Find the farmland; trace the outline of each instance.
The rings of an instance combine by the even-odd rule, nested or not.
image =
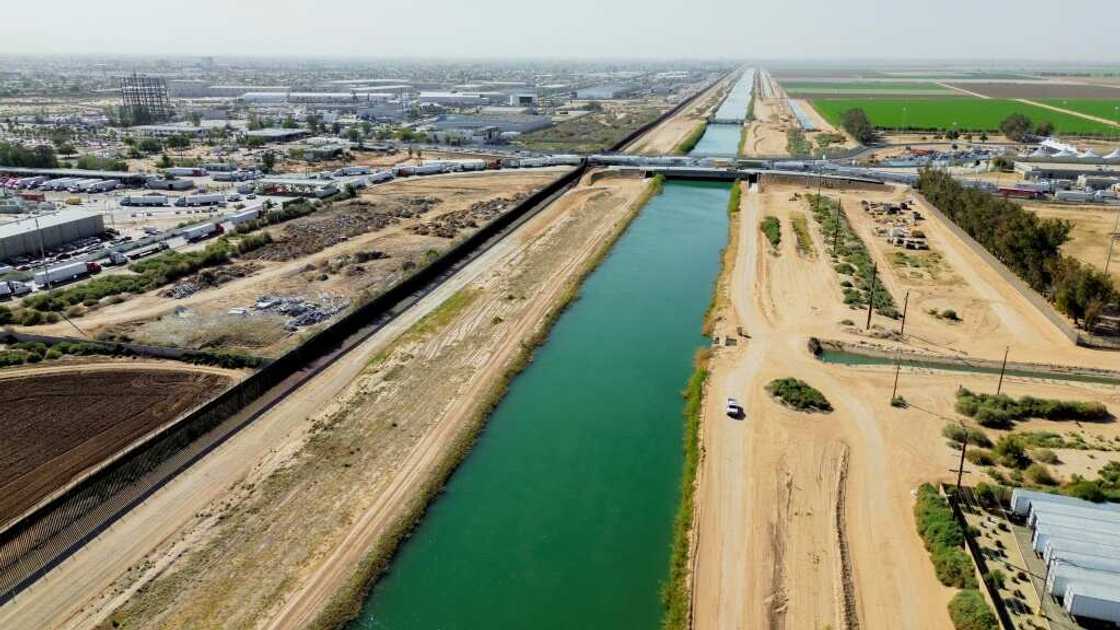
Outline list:
[[[891,129],[950,129],[954,127],[962,131],[996,131],[1001,121],[1011,114],[1022,113],[1036,122],[1047,121],[1053,123],[1058,133],[1094,135],[1120,135],[1120,129],[1106,124],[1010,100],[990,99],[953,98],[949,99],[813,99],[812,104],[831,124],[838,125],[844,112],[854,108],[862,108],[876,127]]]
[[[946,88],[930,82],[899,82],[881,81],[853,82],[843,81],[783,81],[782,86],[788,94],[796,96],[806,95],[819,96],[833,95],[838,96],[873,96],[877,95],[890,96],[953,96],[958,94]]]
[[[1097,117],[1120,122],[1120,98],[1116,99],[1060,99],[1054,98],[1039,101],[1048,105]],[[1120,90],[1116,91],[1120,97]]]
[[[1120,90],[1116,86],[1069,83],[1056,81],[984,82],[956,82],[950,81],[949,85],[985,95],[992,98],[1062,99],[1120,99]]]
[[[0,523],[20,513],[88,468],[102,461],[145,433],[173,419],[214,395],[231,379],[221,371],[210,369],[168,369],[158,363],[144,369],[111,363],[72,369],[38,368],[14,372],[0,381],[0,408],[4,409],[5,422],[0,423],[0,486]]]

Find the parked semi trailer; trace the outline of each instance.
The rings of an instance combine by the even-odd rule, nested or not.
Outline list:
[[[42,286],[64,283],[83,277],[101,272],[101,267],[97,263],[89,262],[70,262],[46,270],[35,274],[34,279],[36,283]]]
[[[224,229],[220,224],[214,223],[206,223],[199,225],[182,229],[178,234],[189,242],[196,242],[206,238],[224,233]]]
[[[175,202],[175,206],[182,207],[195,207],[202,206],[223,205],[227,202],[224,194],[200,194],[181,197]]]
[[[169,197],[162,195],[133,195],[123,197],[119,204],[123,206],[131,206],[164,207],[169,205]]]

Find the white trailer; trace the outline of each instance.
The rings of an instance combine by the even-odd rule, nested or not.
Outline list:
[[[1088,583],[1073,583],[1068,586],[1063,594],[1063,606],[1068,614],[1076,618],[1083,618],[1111,622],[1115,624],[1120,624],[1120,588],[1117,584],[1107,585],[1099,585]]]
[[[552,163],[558,165],[573,165],[577,166],[582,163],[582,158],[577,155],[564,154],[560,155],[555,155],[551,156]]]
[[[180,207],[195,207],[202,206],[223,205],[227,202],[224,194],[200,194],[181,197],[175,202],[175,206]]]
[[[213,223],[206,223],[182,229],[178,234],[189,242],[195,242],[216,234],[220,234],[224,232],[220,225]]]
[[[92,193],[97,193],[108,192],[114,190],[120,186],[119,180],[113,179],[103,180],[85,187],[84,187],[83,192]]]
[[[84,179],[72,183],[65,189],[69,192],[73,193],[82,192],[85,187],[94,184],[102,180],[94,178]]]
[[[73,280],[100,271],[100,266],[95,263],[79,262],[69,262],[46,270],[35,274],[34,279],[37,284],[41,286],[46,286],[49,284],[56,284]]]
[[[464,171],[481,171],[486,169],[486,164],[485,160],[477,159],[470,159],[466,160],[460,160],[453,163],[453,164],[457,165],[457,170]]]
[[[81,181],[81,178],[67,177],[69,178],[61,178],[52,180],[40,186],[40,190],[59,191],[63,190],[68,186],[76,182]]]
[[[395,176],[391,170],[382,170],[371,173],[367,179],[370,184],[374,184],[392,180]]]
[[[169,202],[169,197],[162,195],[133,195],[123,197],[119,204],[123,206],[132,206],[163,207],[167,206]]]
[[[255,220],[259,217],[261,208],[259,206],[254,208],[243,210],[230,215],[225,220],[233,225],[237,225]]]
[[[394,168],[398,174],[404,176],[418,176],[447,173],[448,166],[441,162],[436,162],[422,165],[403,165]]]

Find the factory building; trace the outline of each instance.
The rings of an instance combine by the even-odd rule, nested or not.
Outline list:
[[[1045,594],[1059,602],[1071,618],[1092,623],[1109,622],[1120,625],[1120,559],[1116,557],[1117,542],[1120,538],[1120,505],[1094,503],[1080,499],[1017,488],[1012,493],[1011,502],[1012,512],[1033,530],[1032,548],[1046,563],[1044,576]]]
[[[576,98],[580,100],[608,100],[620,98],[634,91],[633,87],[621,85],[613,84],[588,87],[577,90],[576,94]]]
[[[420,93],[418,101],[422,104],[427,104],[445,106],[478,106],[486,104],[487,100],[481,93],[475,92],[452,92],[430,91],[424,91]]]
[[[309,132],[305,129],[269,128],[246,131],[245,134],[246,138],[259,138],[266,142],[288,142],[304,138],[308,136]]]
[[[56,213],[27,218],[0,225],[0,260],[30,255],[38,255],[41,250],[48,250],[69,242],[103,233],[105,229],[103,215],[79,210],[65,210]]]

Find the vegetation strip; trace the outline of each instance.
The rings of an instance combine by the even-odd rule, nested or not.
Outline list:
[[[767,392],[773,396],[784,405],[799,411],[815,412],[813,411],[828,412],[833,411],[830,403],[819,390],[796,378],[787,377],[771,381],[766,387]]]
[[[816,251],[809,229],[807,219],[803,213],[797,212],[793,212],[790,219],[792,228],[796,237],[797,247],[798,252],[804,255],[812,257],[816,255]]]
[[[692,151],[700,141],[706,131],[707,123],[702,121],[696,125],[692,131],[674,148],[673,153],[677,155],[686,155]]]
[[[950,616],[956,628],[963,630],[981,630],[998,628],[996,618],[977,589],[979,585],[972,562],[964,550],[965,533],[956,519],[947,500],[941,496],[933,485],[927,483],[919,487],[914,512],[916,526],[933,563],[938,580],[946,586],[962,589],[949,604]]]
[[[882,283],[875,278],[875,267],[865,244],[850,226],[843,208],[839,202],[820,195],[808,195],[810,209],[821,230],[834,264],[834,270],[839,274],[851,277],[841,281],[845,304],[856,307],[872,304],[875,311],[886,317],[897,318],[899,314],[892,296]]]
[[[774,250],[779,248],[781,240],[781,232],[779,220],[773,216],[766,216],[760,223],[760,229],[767,238]]]
[[[632,206],[629,212],[619,223],[618,230],[600,246],[576,277],[571,280],[556,306],[551,309],[531,338],[523,342],[515,359],[485,396],[454,441],[447,456],[443,458],[402,515],[364,558],[350,578],[308,627],[323,630],[343,627],[359,616],[363,602],[379,577],[387,571],[401,544],[418,525],[453,473],[466,458],[489,418],[505,396],[515,377],[528,367],[537,349],[545,343],[555,322],[578,297],[581,285],[606,258],[648,201],[661,192],[664,179],[659,175],[653,179],[645,192]],[[445,313],[431,318],[429,324],[450,318]],[[458,295],[448,299],[460,303],[469,298]],[[406,335],[412,334],[417,326],[425,323],[421,319]]]

